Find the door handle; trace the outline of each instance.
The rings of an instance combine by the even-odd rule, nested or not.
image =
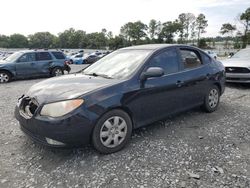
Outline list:
[[[176,83],[177,87],[182,87],[184,83],[183,81],[178,80]]]
[[[210,79],[210,74],[208,74],[210,73],[206,74],[206,79]]]

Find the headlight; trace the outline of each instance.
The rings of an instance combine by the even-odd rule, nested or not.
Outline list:
[[[59,117],[64,115],[72,111],[77,108],[82,104],[83,104],[84,100],[82,99],[75,99],[73,100],[62,101],[60,102],[51,103],[44,105],[40,113],[41,117],[42,116]]]

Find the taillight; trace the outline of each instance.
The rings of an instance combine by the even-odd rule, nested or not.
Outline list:
[[[71,62],[67,60],[65,60],[64,63],[64,65],[68,65],[72,63]]]

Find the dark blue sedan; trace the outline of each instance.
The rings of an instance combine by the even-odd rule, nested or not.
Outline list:
[[[110,153],[115,152],[123,148],[128,142],[131,136],[132,130],[151,123],[165,118],[170,115],[196,107],[200,106],[207,112],[212,112],[216,110],[219,104],[220,96],[224,93],[225,73],[223,65],[218,61],[212,58],[200,49],[183,45],[165,45],[147,45],[130,47],[118,50],[106,56],[87,68],[82,73],[63,76],[46,80],[32,86],[29,91],[20,98],[16,107],[15,116],[20,123],[21,129],[28,135],[35,140],[46,145],[60,147],[70,145],[74,145],[92,143],[97,150],[102,153]]]
[[[36,50],[28,50],[16,52],[8,57],[0,61],[0,83],[10,82],[12,79],[27,78],[33,77],[50,76],[55,76],[62,75],[65,70],[69,72],[71,68],[67,65],[67,61],[65,56],[62,52],[58,51]]]

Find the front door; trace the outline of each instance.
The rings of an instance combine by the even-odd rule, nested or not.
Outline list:
[[[21,56],[16,62],[16,73],[17,77],[28,77],[32,76],[36,74],[36,64],[35,53],[31,52],[32,53],[26,53]]]
[[[148,124],[161,119],[169,115],[178,111],[181,107],[181,102],[185,96],[185,93],[183,92],[183,88],[179,82],[181,80],[181,76],[179,63],[180,63],[178,54],[176,48],[169,48],[160,52],[152,57],[145,69],[145,70],[150,67],[161,67],[165,73],[162,77],[152,78],[147,79],[144,84],[142,84],[140,89],[139,89],[134,97],[133,96],[134,100],[131,100],[130,107],[133,111],[134,117],[136,123],[136,127],[139,127],[143,125]]]

